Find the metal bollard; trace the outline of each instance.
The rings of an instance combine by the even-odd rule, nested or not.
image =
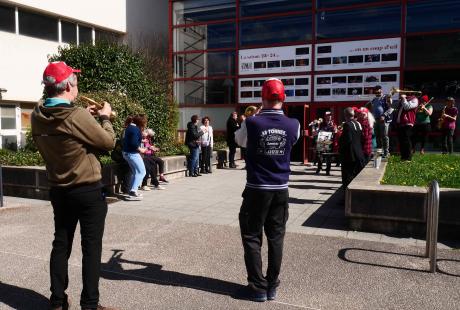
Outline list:
[[[439,186],[438,182],[435,180],[430,183],[427,193],[425,201],[425,205],[427,213],[427,223],[426,242],[426,246],[425,257],[429,257],[430,263],[430,273],[436,273],[437,265],[437,248],[438,232],[439,210],[439,205],[440,193]]]

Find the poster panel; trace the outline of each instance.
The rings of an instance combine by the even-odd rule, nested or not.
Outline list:
[[[399,88],[400,71],[390,71],[388,72],[371,72],[318,75],[315,76],[315,85],[314,89],[315,93],[315,102],[334,101],[363,101],[372,99],[374,97],[373,92],[376,85],[382,86],[383,93],[388,95],[392,87]]]
[[[286,99],[285,102],[305,102],[310,101],[310,91],[311,75],[298,75],[296,76],[281,76],[276,78],[281,80],[285,86]],[[245,103],[260,104],[262,101],[261,94],[262,86],[265,80],[270,77],[254,77],[252,78],[243,78],[239,79],[239,103]]]
[[[311,44],[309,45],[302,45],[266,48],[239,50],[239,75],[256,74],[288,73],[301,72],[306,72],[311,70],[311,63],[310,59],[311,51]]]
[[[378,68],[399,67],[401,54],[401,38],[389,38],[387,39],[381,39],[330,43],[316,44],[315,65],[315,71],[336,70]]]

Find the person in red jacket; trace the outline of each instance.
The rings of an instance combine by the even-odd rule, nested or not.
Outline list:
[[[369,161],[372,154],[372,139],[373,129],[375,122],[375,120],[372,115],[367,108],[363,107],[357,109],[355,113],[357,117],[357,121],[361,124],[362,128],[362,146],[364,157],[364,165]]]
[[[406,97],[406,94],[400,94],[399,111],[398,111],[396,123],[397,123],[398,136],[400,152],[402,161],[411,161],[412,157],[412,146],[411,139],[413,126],[414,126],[416,117],[416,113],[419,103],[417,97],[413,96]]]

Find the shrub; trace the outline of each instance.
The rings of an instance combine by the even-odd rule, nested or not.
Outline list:
[[[13,151],[4,149],[0,149],[0,164],[7,166],[44,166],[45,164],[41,156],[38,152],[24,151],[26,150]]]

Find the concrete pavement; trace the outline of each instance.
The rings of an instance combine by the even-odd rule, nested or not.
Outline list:
[[[164,191],[144,192],[144,200],[140,202],[121,201],[110,204],[103,247],[103,275],[101,279],[101,303],[116,306],[122,309],[457,309],[460,301],[460,252],[450,247],[458,244],[448,242],[440,246],[437,275],[427,273],[428,260],[420,257],[424,250],[422,240],[347,231],[340,205],[336,204],[339,194],[333,195],[340,184],[338,170],[332,170],[332,176],[315,176],[312,169],[294,165],[290,186],[291,201],[279,297],[277,301],[258,304],[231,298],[232,293],[245,284],[245,272],[237,219],[244,182],[244,170],[216,170],[214,174],[201,177],[173,180]],[[52,237],[52,211],[48,202],[7,197],[6,208],[0,210],[0,262],[0,309],[46,309],[49,286],[48,266]],[[70,285],[69,294],[77,307],[81,286],[81,252],[77,235],[69,268]]]

